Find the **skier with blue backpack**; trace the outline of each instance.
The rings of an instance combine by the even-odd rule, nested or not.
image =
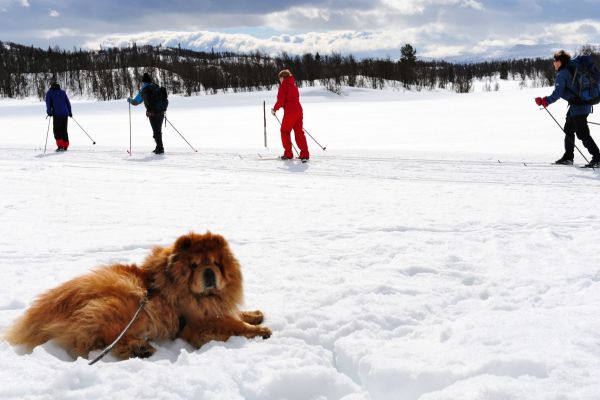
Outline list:
[[[153,137],[156,143],[156,147],[152,152],[156,154],[164,154],[164,148],[162,138],[162,125],[164,121],[165,115],[168,105],[167,94],[165,88],[161,87],[154,83],[148,73],[144,73],[142,79],[142,84],[139,91],[135,97],[126,99],[130,104],[136,106],[143,102],[146,108],[146,115],[149,119],[153,132]]]
[[[543,98],[539,97],[535,99],[536,105],[546,107],[561,98],[569,102],[569,108],[566,116],[566,120],[563,130],[565,134],[564,145],[565,151],[562,157],[554,162],[557,164],[566,165],[573,165],[576,134],[593,158],[585,167],[595,168],[600,167],[600,151],[590,134],[587,117],[593,110],[591,106],[600,102],[600,84],[598,79],[600,76],[591,56],[581,56],[573,58],[563,50],[554,53],[553,65],[557,74],[555,80],[555,88],[551,95]]]

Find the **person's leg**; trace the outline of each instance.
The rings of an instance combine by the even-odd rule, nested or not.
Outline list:
[[[61,126],[60,117],[53,116],[52,118],[53,130],[54,137],[57,145],[57,150],[62,150],[63,145],[62,144]]]
[[[284,150],[283,158],[293,158],[292,146],[291,137],[291,131],[294,125],[295,120],[291,113],[284,112],[284,116],[282,122],[280,131],[281,133],[281,137],[282,143]]]
[[[573,116],[572,118],[575,134],[576,132],[577,136],[582,142],[584,146],[588,151],[591,155],[594,161],[600,161],[600,150],[591,136],[589,128],[587,121],[587,115]]]
[[[564,127],[565,136],[564,140],[564,144],[565,152],[562,159],[567,160],[574,160],[575,134],[575,126],[572,117],[567,115],[566,121]]]
[[[156,147],[154,151],[155,153],[160,154],[164,153],[164,149],[162,139],[162,124],[164,120],[164,114],[154,115],[149,117],[150,122],[153,132],[153,137],[156,143]]]
[[[53,116],[53,131],[54,135],[57,145],[57,150],[66,150],[68,147],[67,125],[68,117],[64,116]]]
[[[304,114],[300,113],[293,127],[294,132],[295,136],[295,140],[300,150],[299,158],[304,159],[309,159],[309,152],[306,138],[304,133],[303,126],[303,115]]]
[[[62,138],[63,140],[63,149],[66,150],[67,150],[69,146],[68,127],[68,117],[65,117],[64,122]]]

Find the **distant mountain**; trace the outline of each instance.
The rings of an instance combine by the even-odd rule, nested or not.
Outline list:
[[[553,53],[560,49],[564,49],[572,54],[577,52],[580,49],[581,45],[568,44],[548,43],[549,44],[527,45],[518,45],[503,49],[498,49],[485,54],[468,55],[444,58],[445,61],[457,63],[470,63],[497,60],[526,59],[524,58],[551,58]]]

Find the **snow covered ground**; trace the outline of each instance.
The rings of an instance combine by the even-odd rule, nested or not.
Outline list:
[[[51,132],[47,152],[43,154],[47,124],[44,107],[34,100],[0,101],[0,222],[0,330],[6,328],[41,293],[96,266],[117,262],[141,262],[153,244],[168,244],[184,232],[209,230],[225,235],[243,266],[247,309],[262,309],[274,334],[269,340],[236,338],[194,349],[183,342],[159,343],[154,357],[117,362],[110,355],[92,367],[83,359],[74,360],[50,342],[27,354],[0,341],[0,399],[386,399],[417,400],[597,399],[600,392],[600,274],[598,236],[600,228],[600,172],[548,164],[562,155],[562,134],[548,114],[534,105],[533,97],[550,94],[551,88],[522,90],[509,81],[498,91],[473,93],[378,91],[348,88],[340,98],[317,87],[301,89],[306,129],[328,150],[322,151],[309,139],[311,162],[259,160],[256,153],[273,155],[281,153],[276,121],[268,115],[269,150],[263,149],[262,100],[273,105],[274,91],[172,99],[168,118],[198,151],[194,153],[169,125],[165,132],[165,156],[150,155],[154,143],[142,108],[132,108],[133,154],[128,156],[129,126],[127,102],[73,101],[74,117],[97,143],[96,147],[71,120],[70,124],[71,150],[56,155]],[[549,109],[562,124],[566,107],[559,102]],[[591,125],[593,137],[600,141],[600,127]]]

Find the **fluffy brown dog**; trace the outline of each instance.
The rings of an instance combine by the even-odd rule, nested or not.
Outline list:
[[[260,337],[267,338],[272,334],[269,328],[259,325],[264,319],[261,311],[243,312],[238,309],[243,300],[242,277],[240,267],[223,236],[208,233],[201,235],[193,233],[179,237],[171,247],[155,247],[141,266],[117,264],[97,269],[91,273],[71,280],[41,295],[20,319],[8,330],[6,337],[11,344],[31,348],[53,339],[73,355],[86,357],[90,351],[104,348],[115,340],[132,318],[143,299],[148,298],[145,306],[137,319],[111,352],[120,359],[134,357],[148,357],[156,351],[149,342],[156,340],[173,340],[180,337],[198,348],[211,340],[227,340],[230,336]]]

